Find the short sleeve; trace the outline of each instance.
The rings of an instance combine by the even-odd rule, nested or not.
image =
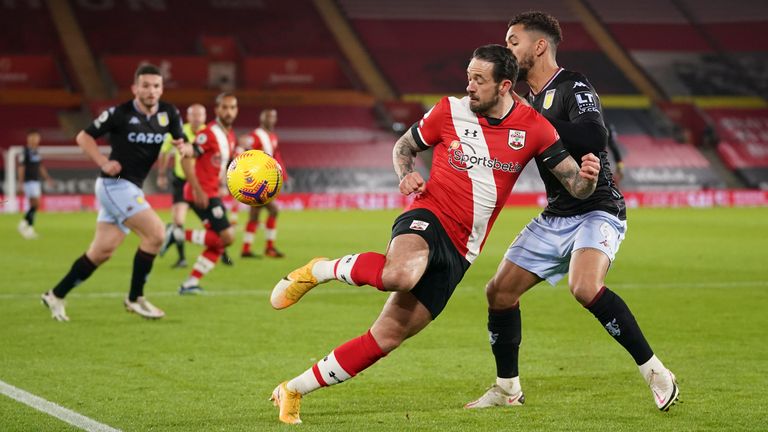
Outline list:
[[[207,127],[196,134],[194,146],[196,154],[198,157],[210,150],[211,146],[215,144],[214,141],[214,137],[210,136],[209,130]]]
[[[426,149],[440,143],[442,139],[442,131],[446,120],[446,116],[450,110],[449,106],[449,102],[447,98],[443,98],[431,109],[425,113],[422,119],[411,127],[411,131],[416,142],[422,149]]]
[[[116,124],[116,118],[119,115],[115,108],[116,107],[111,107],[100,114],[85,130],[86,133],[94,138],[99,138],[112,130]]]

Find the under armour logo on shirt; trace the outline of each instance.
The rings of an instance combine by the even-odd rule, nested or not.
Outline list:
[[[466,137],[470,137],[470,134],[472,138],[477,138],[478,132],[477,130],[473,130],[465,129],[464,132],[464,136]]]

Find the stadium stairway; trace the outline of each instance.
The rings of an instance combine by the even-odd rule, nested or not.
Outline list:
[[[740,179],[736,175],[733,171],[726,166],[715,147],[708,147],[704,146],[698,148],[701,154],[708,160],[711,170],[715,172],[725,183],[726,187],[734,189],[746,188],[746,184]]]

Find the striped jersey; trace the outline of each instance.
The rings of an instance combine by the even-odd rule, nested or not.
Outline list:
[[[433,152],[431,171],[424,192],[418,195],[408,209],[423,208],[435,214],[460,254],[471,264],[481,251],[493,224],[525,165],[533,158],[541,157],[552,167],[568,156],[554,127],[542,116],[530,107],[516,103],[503,118],[497,119],[480,116],[469,109],[469,98],[444,97],[410,130],[415,140],[422,149],[432,148]]]
[[[234,151],[235,143],[235,136],[233,130],[227,130],[214,120],[197,133],[195,140],[195,150],[196,156],[195,173],[201,186],[208,197],[218,197],[221,183],[224,178],[227,166]],[[191,185],[187,182],[184,189],[184,196],[186,200],[192,201]]]

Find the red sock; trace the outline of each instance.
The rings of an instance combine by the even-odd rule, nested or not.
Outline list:
[[[334,352],[341,367],[352,376],[356,375],[367,368],[386,355],[381,349],[369,330],[363,335],[347,342],[335,349]]]
[[[205,234],[204,245],[209,248],[214,249],[223,249],[223,243],[220,237],[217,232],[211,230],[207,230]]]
[[[245,231],[243,237],[243,242],[242,253],[249,253],[251,250],[251,245],[254,239],[254,235],[257,230],[258,226],[258,221],[248,221],[247,226],[246,224]]]
[[[199,279],[212,270],[223,252],[223,248],[214,248],[208,247],[201,254],[194,265],[190,276]]]
[[[274,241],[276,237],[276,226],[277,216],[268,216],[265,225],[266,249],[274,249]]]
[[[274,229],[276,228],[276,224],[277,218],[276,216],[268,216],[267,220],[265,225],[266,229]]]
[[[364,370],[386,355],[381,349],[371,334],[370,330],[363,335],[353,339],[336,348],[326,357],[311,368],[318,383],[322,386],[326,386],[336,384],[355,376],[360,372]]]
[[[380,290],[384,289],[382,278],[383,269],[386,261],[385,255],[373,252],[368,252],[350,256],[339,259],[334,270],[337,278],[342,277],[349,277],[354,282],[353,284],[358,286],[366,284],[375,287]]]

